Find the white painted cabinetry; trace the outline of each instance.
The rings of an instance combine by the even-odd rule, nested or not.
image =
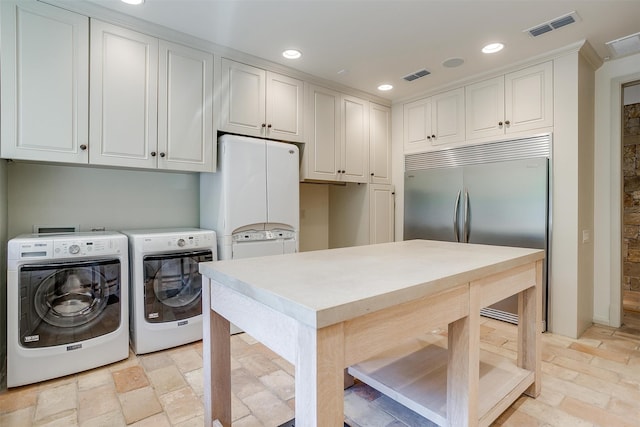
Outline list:
[[[221,112],[221,130],[250,136],[263,137],[294,142],[303,142],[304,83],[300,80],[223,58],[222,63]]]
[[[394,187],[390,185],[371,184],[369,190],[369,204],[370,244],[384,243],[394,241],[394,224],[395,196]]]
[[[370,182],[378,184],[391,184],[391,111],[389,107],[384,106],[374,103],[370,103],[370,124],[369,147],[369,158]]]
[[[164,169],[200,172],[215,172],[217,154],[213,118],[213,56],[209,53],[161,40],[159,48],[158,139],[158,167]]]
[[[307,139],[302,152],[302,165],[301,176],[303,180],[312,180],[368,183],[369,176],[369,102],[356,97],[350,96],[328,89],[313,85],[308,85],[307,92]]]
[[[411,151],[428,150],[433,146],[465,141],[465,107],[464,88],[459,88],[426,98],[404,104],[404,151]]]
[[[91,71],[90,94],[90,162],[94,164],[132,167],[153,168],[157,167],[157,133],[158,39],[153,37],[100,21],[91,20]]]
[[[553,126],[553,77],[552,62],[547,62],[542,64],[466,86],[465,90],[466,108],[466,139],[475,139],[549,127]]]
[[[90,164],[174,170],[211,172],[215,170],[215,144],[213,126],[213,55],[162,40],[110,24],[93,20],[91,28],[90,141]]]
[[[340,111],[341,101],[341,94],[332,90],[313,85],[307,85],[306,130],[306,143],[302,148],[301,178],[307,180],[337,181],[340,161],[340,131],[341,127],[340,123],[341,117]]]
[[[1,5],[1,37],[2,41],[1,88],[2,97],[1,120],[1,157],[6,158],[74,163],[88,163],[88,154],[89,28],[89,22],[87,17],[38,2],[19,2],[3,1]]]
[[[369,180],[369,102],[365,100],[351,96],[342,95],[341,100],[341,169],[339,172],[339,181],[367,183]]]

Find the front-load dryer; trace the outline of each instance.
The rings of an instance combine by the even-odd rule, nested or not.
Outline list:
[[[162,229],[128,230],[122,232],[129,237],[130,261],[130,339],[132,348],[137,355],[175,347],[202,339],[202,278],[198,270],[198,263],[217,259],[215,232],[196,228],[182,228],[178,229]]]
[[[7,288],[7,387],[13,387],[33,383],[79,372],[125,359],[129,356],[128,333],[128,254],[127,237],[120,233],[110,232],[35,234],[18,236],[8,242]]]

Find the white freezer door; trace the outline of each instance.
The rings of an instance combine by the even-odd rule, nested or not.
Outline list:
[[[286,224],[298,231],[299,225],[299,172],[298,147],[292,144],[278,143],[266,141],[267,171],[267,197],[268,203],[267,222]]]
[[[224,167],[222,171],[225,175],[224,180],[224,202],[227,207],[225,212],[226,222],[225,230],[229,234],[238,228],[252,224],[261,224],[267,222],[266,168],[266,157],[265,140],[241,137],[228,137],[223,140],[222,152]]]

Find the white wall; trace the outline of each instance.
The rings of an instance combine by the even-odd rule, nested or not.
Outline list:
[[[329,247],[334,248],[363,245],[369,244],[369,186],[366,184],[349,183],[345,185],[329,185]]]
[[[594,223],[594,321],[616,327],[621,325],[621,283],[622,278],[621,265],[621,160],[621,125],[622,85],[629,82],[640,80],[640,54],[607,62],[596,72],[595,89],[595,149],[594,182],[595,188]]]
[[[45,225],[78,225],[83,232],[94,227],[104,227],[109,230],[118,230],[134,228],[195,227],[199,226],[199,174],[191,174],[84,167],[15,162],[10,162],[8,166],[8,238],[31,232],[34,224]]]

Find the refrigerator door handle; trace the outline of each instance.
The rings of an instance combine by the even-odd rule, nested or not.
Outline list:
[[[464,244],[469,242],[469,194],[467,190],[465,188],[465,195],[464,216],[464,222],[463,234],[464,241],[463,239]]]
[[[458,223],[458,210],[461,193],[460,189],[457,194],[457,197],[454,205],[453,222],[453,227],[455,240],[456,242],[460,242],[459,236]]]

